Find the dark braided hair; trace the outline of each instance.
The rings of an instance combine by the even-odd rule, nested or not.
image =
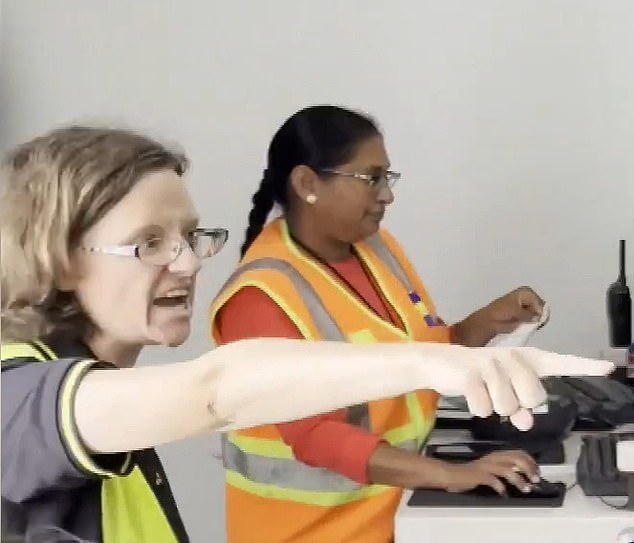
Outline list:
[[[252,197],[253,207],[249,214],[249,222],[241,252],[242,257],[262,230],[269,214],[276,202],[284,211],[288,208],[288,180],[293,169],[299,165],[308,166],[318,173],[325,169],[335,168],[349,161],[353,156],[359,144],[380,134],[375,122],[365,115],[336,106],[323,105],[308,107],[297,112],[286,121],[275,134],[268,149],[268,164],[259,187]]]

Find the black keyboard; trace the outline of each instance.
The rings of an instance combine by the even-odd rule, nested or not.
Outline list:
[[[527,442],[521,445],[503,442],[481,441],[472,441],[459,443],[441,444],[430,444],[427,448],[427,455],[442,460],[452,462],[466,462],[475,460],[496,451],[515,450],[522,450],[533,457],[538,464],[563,464],[565,457],[563,443],[559,442]]]
[[[627,496],[627,484],[626,475],[618,471],[616,463],[616,443],[621,440],[634,440],[634,432],[626,433],[612,433],[597,435],[584,436],[580,454],[577,464],[577,480],[584,493],[588,496]]]

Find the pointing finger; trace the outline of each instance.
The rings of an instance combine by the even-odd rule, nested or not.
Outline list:
[[[525,347],[521,348],[517,348],[523,359],[531,366],[533,370],[539,377],[558,376],[605,376],[611,373],[615,369],[615,365],[611,362],[604,360],[599,360],[586,358],[573,355],[559,354],[534,348]]]

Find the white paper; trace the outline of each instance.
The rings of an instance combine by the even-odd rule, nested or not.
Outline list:
[[[550,315],[550,310],[547,304],[543,308],[542,313],[538,321],[520,324],[513,332],[503,334],[499,334],[492,338],[486,346],[489,347],[521,347],[526,345],[532,336],[548,319]]]

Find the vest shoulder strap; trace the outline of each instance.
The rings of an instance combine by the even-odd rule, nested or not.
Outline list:
[[[391,272],[406,289],[410,292],[414,290],[407,274],[396,257],[382,239],[378,233],[366,238],[365,242],[388,268]]]
[[[266,257],[249,262],[237,268],[221,288],[221,293],[232,284],[236,282],[241,275],[249,271],[263,270],[275,271],[280,273],[290,280],[294,287],[303,299],[317,328],[324,339],[330,341],[346,341],[346,337],[326,309],[316,291],[310,284],[292,264],[284,260],[270,257]]]

